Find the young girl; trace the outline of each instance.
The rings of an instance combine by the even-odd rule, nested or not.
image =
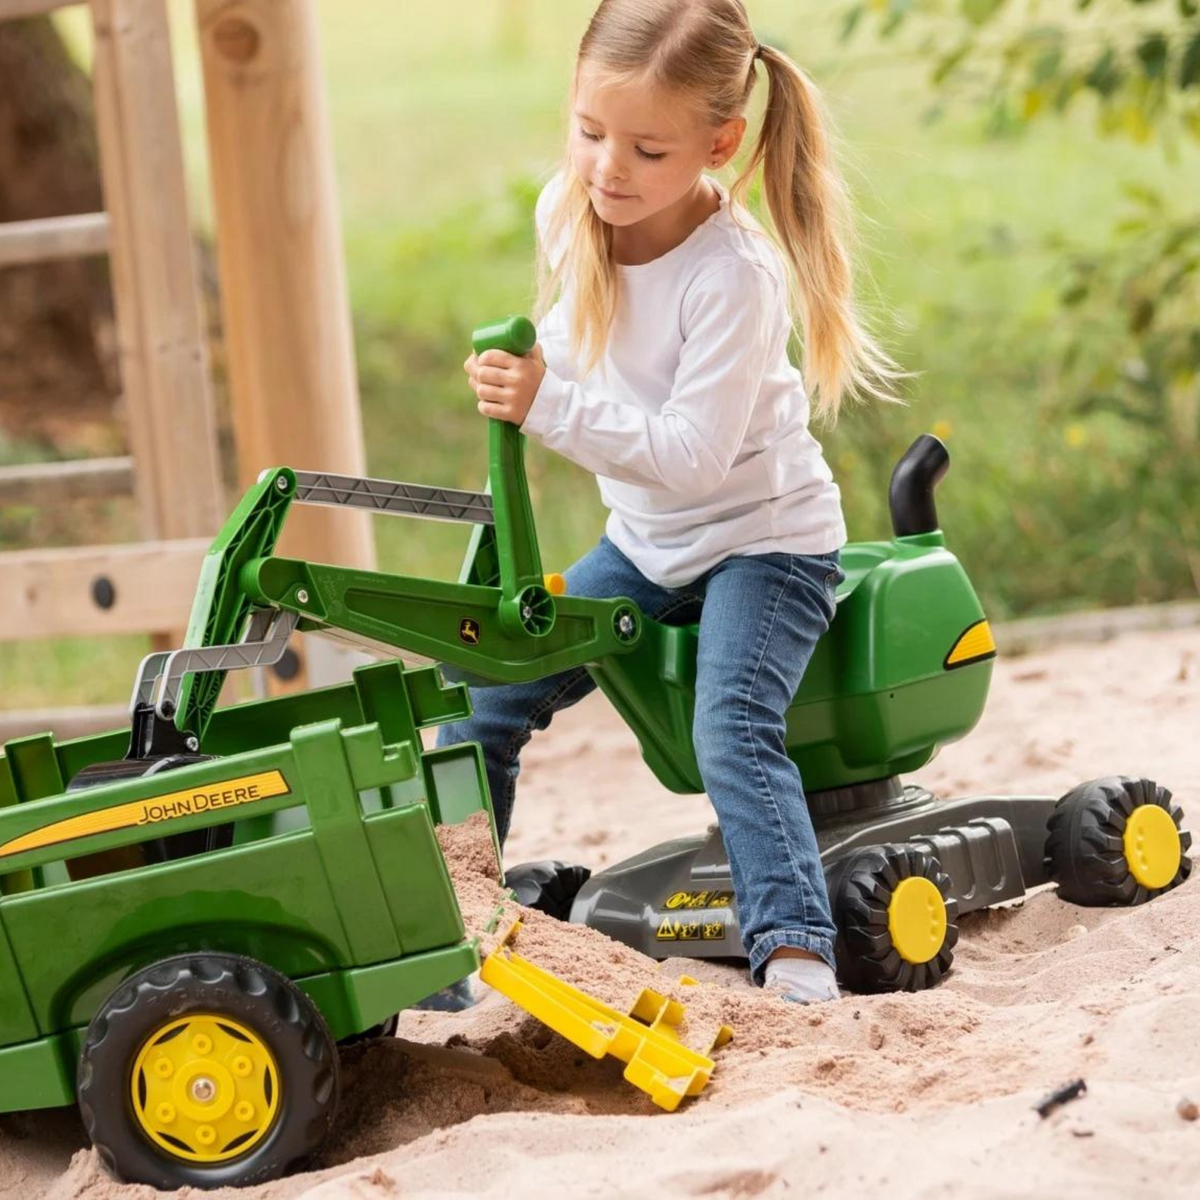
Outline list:
[[[800,1002],[835,999],[834,929],[820,858],[798,770],[784,751],[785,715],[818,640],[833,617],[844,529],[839,492],[808,425],[806,384],[830,417],[847,391],[884,396],[897,371],[856,319],[843,229],[844,192],[829,152],[815,87],[784,53],[756,42],[740,0],[603,0],[581,41],[574,83],[568,160],[538,199],[541,342],[527,359],[492,350],[465,363],[482,415],[511,422],[596,475],[610,517],[599,545],[565,572],[570,594],[630,598],[657,622],[700,618],[693,738],[702,779],[719,818],[737,898],[740,927],[753,978]],[[581,668],[533,683],[475,689],[471,719],[442,729],[438,743],[481,742],[501,840],[509,829],[522,746],[558,711],[581,700],[596,686]],[[744,140],[745,112],[761,67],[769,86],[763,126],[746,167],[729,191],[707,173],[727,166]],[[739,202],[760,163],[768,206],[783,254]],[[788,265],[805,336],[803,380],[786,353],[793,328]]]

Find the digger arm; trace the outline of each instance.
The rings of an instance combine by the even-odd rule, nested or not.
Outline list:
[[[554,596],[543,574],[524,468],[524,435],[512,423],[490,420],[488,491],[482,493],[278,468],[263,472],[219,533],[204,562],[183,652],[162,670],[182,676],[177,695],[159,706],[160,716],[201,737],[214,708],[227,667],[273,661],[260,648],[282,645],[292,627],[325,633],[374,651],[406,651],[445,663],[481,681],[522,683],[632,650],[642,635],[642,616],[632,600]],[[292,502],[364,508],[379,513],[465,522],[476,526],[460,582],[450,583],[271,556]],[[537,337],[532,324],[521,317],[476,330],[474,349],[501,348],[517,354],[529,353]],[[263,617],[271,613],[291,618],[271,643]],[[267,639],[254,642],[247,627]]]

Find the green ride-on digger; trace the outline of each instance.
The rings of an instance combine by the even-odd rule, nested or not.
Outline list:
[[[220,530],[204,562],[183,649],[146,656],[133,683],[129,728],[58,743],[50,733],[9,741],[0,757],[0,1112],[77,1103],[101,1159],[119,1177],[163,1187],[240,1185],[274,1177],[318,1147],[333,1118],[338,1092],[337,1042],[385,1028],[393,1015],[481,969],[478,940],[468,937],[435,829],[492,810],[478,745],[424,749],[419,730],[469,714],[469,685],[521,682],[584,666],[638,737],[647,764],[670,791],[702,792],[691,738],[697,628],[650,621],[627,599],[571,596],[542,569],[517,427],[490,421],[488,490],[477,492],[276,468],[264,471]],[[1087,782],[1061,799],[990,797],[945,802],[899,780],[974,726],[984,706],[995,646],[973,588],[939,532],[932,494],[949,461],[939,441],[922,436],[904,456],[891,481],[892,540],[846,546],[837,612],[789,712],[787,747],[803,773],[839,927],[839,971],[844,987],[879,990],[933,986],[952,964],[956,914],[1011,898],[1049,879],[1075,904],[1135,904],[1179,883],[1191,869],[1179,809],[1155,782],[1123,777]],[[520,900],[602,931],[654,956],[741,955],[736,903],[718,829],[652,849],[595,875],[555,862],[513,868],[506,881]],[[288,508],[298,501],[473,524],[462,576],[454,583],[281,558],[273,554]],[[703,1087],[713,1063],[678,1044],[679,1005],[647,991],[630,1016],[605,1012],[516,959],[483,962],[483,978],[516,980],[508,994],[547,1022],[578,1005],[556,1028],[614,1035],[588,1050],[626,1058],[629,1077],[668,1109]],[[227,671],[279,662],[294,630],[332,635],[382,655],[345,685],[225,707],[216,703]],[[528,320],[513,318],[475,331],[474,348],[528,353],[537,335]],[[398,651],[432,665],[405,666]]]
[[[1054,880],[1063,899],[1082,905],[1138,904],[1178,884],[1191,873],[1190,840],[1169,790],[1145,778],[1111,777],[1085,782],[1063,797],[980,797],[947,801],[898,778],[926,766],[940,747],[967,734],[983,714],[996,647],[978,598],[938,526],[933,490],[948,470],[949,456],[940,440],[926,434],[915,441],[894,470],[888,496],[894,536],[888,541],[853,543],[844,547],[836,617],[819,643],[788,714],[785,747],[802,772],[838,928],[838,976],[843,986],[858,991],[914,990],[935,985],[952,965],[957,915],[1021,896],[1031,887]],[[594,874],[582,866],[553,861],[518,865],[506,872],[506,883],[525,904],[596,929],[653,957],[744,957],[731,875],[718,826],[704,834],[672,840]],[[665,626],[639,616],[619,653],[587,665],[597,684],[638,737],[644,759],[664,787],[678,793],[704,792],[692,743],[697,625]],[[462,581],[505,586],[500,521],[477,526]],[[476,332],[475,347],[527,352],[536,337],[531,325],[518,318]],[[530,598],[539,612],[552,613],[556,601],[536,586],[536,549],[528,551]],[[476,683],[529,677],[475,669]],[[507,480],[527,512],[523,480]],[[500,483],[493,451],[492,487]]]

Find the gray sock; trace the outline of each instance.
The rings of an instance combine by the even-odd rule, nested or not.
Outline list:
[[[778,957],[768,963],[765,976],[765,987],[775,991],[783,991],[783,999],[798,1003],[809,1003],[840,999],[835,974],[825,962],[806,958]]]

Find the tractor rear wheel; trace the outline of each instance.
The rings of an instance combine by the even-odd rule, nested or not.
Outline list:
[[[1059,898],[1081,906],[1120,906],[1140,904],[1185,881],[1193,865],[1187,853],[1193,836],[1182,828],[1182,810],[1172,802],[1171,792],[1150,780],[1127,777],[1107,777],[1084,783],[1061,798],[1048,820],[1045,859],[1047,876],[1057,883]]]
[[[858,853],[843,865],[834,894],[834,916],[838,929],[837,955],[839,980],[844,987],[857,992],[917,991],[935,986],[950,969],[958,936],[956,901],[949,897],[950,881],[936,858],[923,848],[902,844],[872,847]]]
[[[129,977],[98,1009],[88,1029],[78,1068],[77,1096],[85,1127],[106,1169],[119,1179],[161,1188],[236,1186],[273,1179],[316,1148],[331,1127],[338,1099],[338,1058],[328,1027],[314,1003],[283,975],[255,959],[225,954],[193,954],[165,959]]]

